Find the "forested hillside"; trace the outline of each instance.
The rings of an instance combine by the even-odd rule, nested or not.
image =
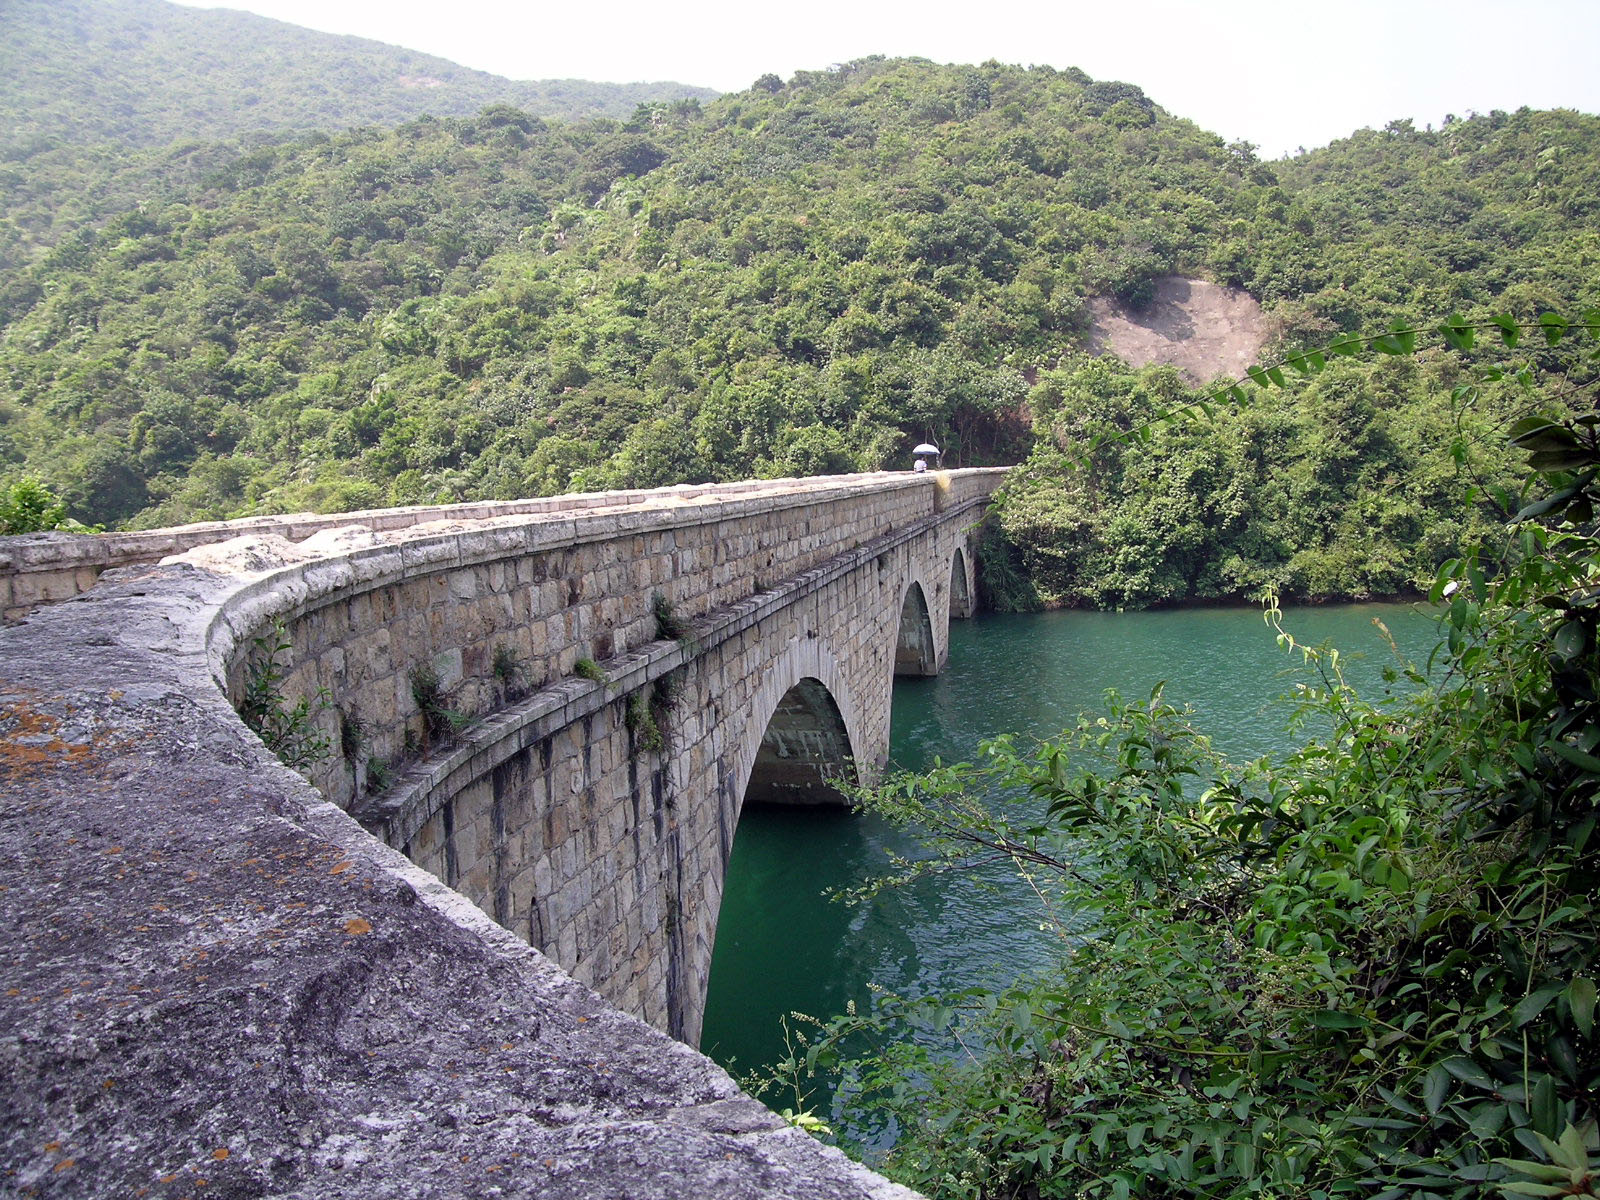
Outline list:
[[[57,228],[97,220],[138,203],[151,177],[173,168],[163,151],[179,145],[187,161],[220,141],[398,124],[424,115],[469,117],[494,104],[508,104],[541,117],[574,120],[589,117],[626,118],[642,103],[697,102],[717,95],[712,89],[671,82],[617,84],[572,80],[513,81],[379,41],[325,34],[240,11],[183,7],[160,0],[0,0],[0,208],[34,239],[54,237]]]
[[[250,133],[342,129],[373,124],[392,125],[423,115],[471,115],[490,104],[507,103],[544,117],[628,116],[639,103],[712,98],[715,90],[672,82],[616,84],[573,80],[514,81],[379,41],[322,33],[240,11],[181,7],[161,0],[4,0],[5,39],[0,44],[0,150],[11,158],[61,143],[159,148],[179,141],[212,141]]]
[[[1137,87],[1049,69],[871,60],[757,85],[705,105],[643,105],[629,121],[548,122],[512,109],[257,145],[185,146],[26,179],[47,219],[0,226],[0,475],[38,475],[84,519],[142,526],[266,510],[355,506],[904,465],[910,444],[932,437],[956,464],[1030,460],[1003,522],[1043,601],[1130,604],[1244,593],[1270,580],[1316,596],[1401,589],[1482,519],[1459,501],[1465,471],[1495,477],[1501,460],[1470,445],[1514,400],[1458,415],[1449,410],[1453,366],[1431,360],[1339,366],[1300,390],[1206,422],[1159,427],[1149,443],[1102,445],[1093,471],[1065,468],[1091,434],[1125,429],[1190,397],[1173,371],[1134,372],[1084,354],[1087,296],[1110,295],[1138,305],[1160,275],[1178,272],[1245,286],[1265,302],[1283,345],[1456,309],[1592,304],[1600,120],[1569,113],[1492,114],[1431,131],[1369,131],[1299,161],[1271,164],[1157,108]],[[120,213],[73,211],[63,194],[128,197]]]

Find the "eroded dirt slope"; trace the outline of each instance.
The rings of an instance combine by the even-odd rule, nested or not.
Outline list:
[[[1093,298],[1088,302],[1093,319],[1089,343],[1095,353],[1111,353],[1135,367],[1153,364],[1177,366],[1191,383],[1204,384],[1219,376],[1236,378],[1258,358],[1267,338],[1265,318],[1257,301],[1243,290],[1177,276],[1160,278],[1154,300],[1139,312],[1108,298]]]

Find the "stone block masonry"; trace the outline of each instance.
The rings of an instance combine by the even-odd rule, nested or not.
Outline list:
[[[107,568],[146,564],[201,546],[245,536],[280,537],[298,543],[325,531],[347,527],[354,521],[377,533],[389,533],[440,520],[473,521],[558,513],[573,514],[645,504],[668,504],[707,497],[724,497],[778,491],[794,481],[748,481],[735,483],[679,486],[664,488],[438,506],[417,506],[328,515],[307,513],[255,517],[136,532],[93,535],[50,533],[0,537],[0,624],[16,623],[38,606],[59,602],[87,591]],[[866,476],[839,476],[840,481]]]
[[[895,476],[753,485],[719,495],[588,498],[562,509],[467,516],[437,509],[379,530],[362,513],[328,521],[297,545],[273,536],[109,572],[89,591],[0,632],[1,919],[16,936],[0,1006],[0,1193],[68,1196],[199,1193],[244,1195],[909,1196],[785,1126],[698,1055],[619,1010],[618,1004],[692,1040],[738,802],[764,754],[768,719],[801,680],[818,684],[859,763],[881,754],[899,616],[909,587],[922,592],[937,655],[950,610],[972,593],[964,535],[998,476],[962,472],[927,481]],[[323,731],[342,752],[355,714],[365,746],[318,771],[330,802],[266,755],[222,694],[242,687],[253,645],[283,620],[287,700],[329,688]],[[425,665],[458,711],[482,718],[454,746],[436,747],[381,798],[366,789],[365,770],[423,736],[411,675]],[[341,807],[353,805],[437,878],[357,826]],[[685,624],[681,636],[659,637],[658,590]],[[600,661],[604,682],[574,675],[578,658]],[[0,565],[9,600],[20,575]]]

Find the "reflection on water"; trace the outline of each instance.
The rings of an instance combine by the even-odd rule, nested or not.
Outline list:
[[[842,812],[751,808],[741,817],[720,915],[702,1047],[736,1074],[771,1064],[784,1054],[780,1017],[794,1010],[823,1018],[842,1012],[849,1000],[866,1007],[873,987],[913,995],[1011,978],[1046,959],[1055,943],[1039,931],[1039,904],[1021,883],[1007,876],[992,887],[974,886],[970,877],[947,875],[886,892],[857,907],[828,901],[825,889],[851,887],[886,869],[889,851],[914,852],[915,844],[877,817]],[[1298,680],[1315,681],[1296,656],[1279,649],[1258,610],[1231,608],[1118,614],[1073,612],[981,618],[953,624],[949,667],[938,678],[896,680],[890,757],[907,769],[976,757],[979,741],[1005,731],[1044,738],[1074,724],[1080,711],[1099,711],[1107,688],[1138,698],[1165,680],[1167,701],[1195,708],[1197,724],[1223,753],[1240,760],[1288,747],[1288,705],[1278,699]],[[1383,668],[1397,660],[1373,621],[1382,620],[1403,652],[1422,665],[1435,642],[1433,620],[1419,609],[1401,604],[1286,609],[1285,624],[1303,643],[1331,642],[1340,648],[1347,679],[1366,695],[1381,693]]]

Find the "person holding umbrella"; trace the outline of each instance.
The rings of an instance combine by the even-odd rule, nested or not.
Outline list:
[[[930,443],[924,442],[914,448],[913,453],[916,457],[913,469],[915,473],[925,473],[928,469],[927,456],[940,456],[940,451],[936,446]]]

